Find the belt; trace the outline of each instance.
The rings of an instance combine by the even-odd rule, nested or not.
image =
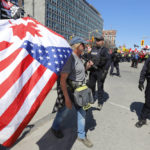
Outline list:
[[[85,80],[83,81],[76,81],[68,80],[68,85],[72,87],[71,88],[75,89],[83,85],[84,83],[85,85]]]

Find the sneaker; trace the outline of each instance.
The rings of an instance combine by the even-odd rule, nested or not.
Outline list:
[[[86,146],[90,148],[90,147],[94,147],[93,146],[92,142],[88,139],[87,140],[87,136],[85,139],[82,139],[78,137],[77,140],[81,142]]]
[[[98,104],[97,109],[101,110],[103,105],[102,104]]]
[[[140,128],[144,125],[146,125],[146,120],[140,120],[134,125],[138,128]]]
[[[51,131],[55,137],[59,138],[63,138],[64,136],[61,130],[56,130],[52,128],[51,127]]]

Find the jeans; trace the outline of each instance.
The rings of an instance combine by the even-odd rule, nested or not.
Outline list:
[[[83,108],[79,108],[81,109],[76,109],[77,113],[77,129],[78,137],[82,139],[84,139],[86,135],[85,132],[85,122],[86,112],[87,111],[83,110]],[[56,130],[60,130],[60,126],[61,122],[62,122],[69,112],[70,110],[68,108],[64,107],[62,108],[58,111],[56,116],[52,125],[52,128]]]

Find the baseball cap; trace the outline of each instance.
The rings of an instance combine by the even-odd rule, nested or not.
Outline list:
[[[81,43],[86,44],[87,44],[89,43],[82,38],[77,36],[73,38],[70,42],[70,44],[71,46],[75,44]]]
[[[104,37],[99,34],[97,34],[94,36],[95,40],[104,41]]]

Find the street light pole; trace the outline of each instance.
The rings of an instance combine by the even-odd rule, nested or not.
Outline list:
[[[91,33],[95,32],[93,31],[98,32],[98,29],[96,29],[90,32],[88,32],[89,34],[89,39],[90,41],[90,37]]]

